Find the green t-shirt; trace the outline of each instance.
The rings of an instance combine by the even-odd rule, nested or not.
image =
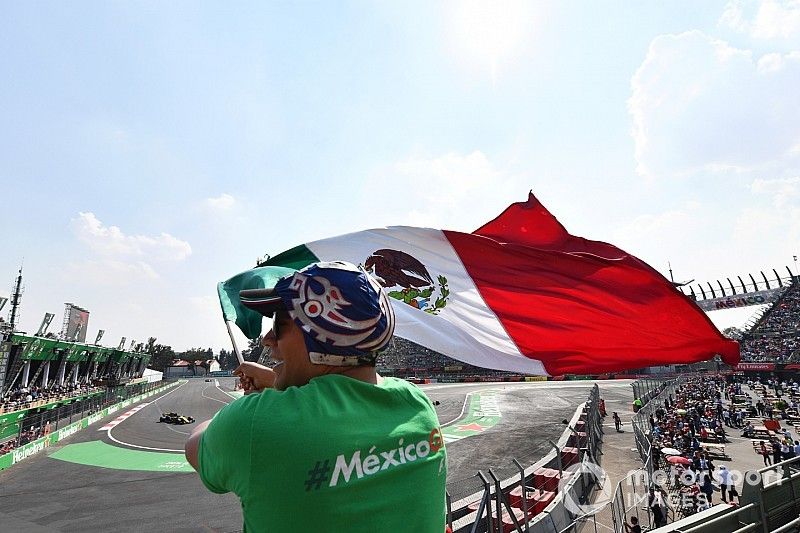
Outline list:
[[[252,532],[373,532],[377,531],[433,533],[443,533],[445,524],[446,453],[436,414],[424,393],[411,383],[395,378],[384,378],[378,386],[340,375],[327,375],[313,379],[306,385],[281,391],[267,390],[234,401],[219,411],[203,435],[199,447],[199,475],[208,489],[217,493],[234,492],[241,499],[245,531]]]

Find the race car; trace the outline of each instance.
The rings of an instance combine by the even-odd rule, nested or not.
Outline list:
[[[181,415],[173,412],[163,413],[160,418],[158,422],[163,422],[171,424],[179,425],[183,425],[192,423],[195,421],[193,417]]]

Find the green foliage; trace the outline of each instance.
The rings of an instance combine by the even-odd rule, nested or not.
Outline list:
[[[263,336],[260,335],[257,339],[250,339],[248,342],[248,348],[241,353],[245,361],[258,361],[260,356],[262,352],[262,348],[261,343]]]
[[[164,372],[167,366],[169,366],[175,357],[175,353],[170,345],[153,344],[147,347],[147,353],[151,354],[150,368],[159,371]]]
[[[236,357],[234,352],[223,349],[219,352],[217,359],[219,361],[221,370],[231,370],[235,369],[238,365],[238,361]]]

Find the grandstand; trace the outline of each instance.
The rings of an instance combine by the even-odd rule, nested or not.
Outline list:
[[[795,281],[782,294],[745,333],[741,341],[741,355],[742,361],[785,363],[800,361],[800,284]]]
[[[402,338],[395,337],[390,346],[378,359],[377,368],[382,375],[409,378],[424,378],[442,380],[456,380],[482,377],[487,378],[508,378],[519,377],[519,373],[490,370],[474,366],[454,359]]]
[[[50,337],[29,336],[10,332],[0,344],[7,367],[5,383],[0,380],[0,448],[4,453],[44,435],[47,417],[39,416],[45,412],[57,412],[60,407],[70,404],[77,404],[104,393],[109,385],[123,385],[141,378],[150,359],[148,354],[131,352],[74,342],[69,342]]]

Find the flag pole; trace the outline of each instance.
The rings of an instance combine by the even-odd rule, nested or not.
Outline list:
[[[225,322],[229,336],[232,342],[233,350],[240,365],[244,362],[243,357],[237,346],[231,327],[231,321],[226,320]]]

